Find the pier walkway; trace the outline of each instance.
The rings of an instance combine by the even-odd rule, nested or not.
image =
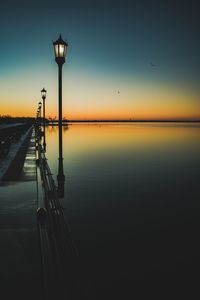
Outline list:
[[[1,243],[0,252],[0,276],[1,298],[5,300],[9,300],[15,298],[23,300],[27,299],[36,300],[34,299],[42,300],[45,298],[41,296],[42,286],[42,277],[40,259],[39,245],[37,228],[36,209],[37,198],[36,185],[36,173],[34,174],[31,170],[31,177],[30,174],[30,165],[35,163],[35,152],[33,147],[34,131],[28,141],[27,150],[24,167],[22,173],[22,177],[19,177],[18,180],[13,181],[9,179],[5,181],[0,181],[0,239]],[[30,152],[32,156],[30,160]]]
[[[80,286],[79,257],[76,248],[72,239],[69,227],[63,213],[63,208],[60,202],[58,190],[47,161],[42,143],[43,134],[40,128],[30,127],[20,140],[15,155],[8,165],[7,170],[0,182],[0,238],[1,242],[0,253],[0,278],[1,294],[4,300],[13,298],[13,296],[22,299],[31,299],[45,300],[58,299],[79,300],[84,298]],[[16,179],[13,175],[21,166]]]

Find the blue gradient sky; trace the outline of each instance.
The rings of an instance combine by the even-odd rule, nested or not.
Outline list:
[[[64,67],[63,82],[63,115],[70,118],[184,118],[200,118],[199,82],[200,78],[200,27],[198,1],[161,1],[157,2],[149,1],[87,1],[59,1],[55,2],[43,1],[22,1],[2,1],[0,15],[0,34],[1,38],[0,57],[0,93],[1,109],[0,114],[31,115],[35,114],[37,103],[40,99],[40,89],[44,86],[48,89],[47,108],[47,115],[57,116],[57,67],[54,61],[52,43],[61,31],[63,36],[67,39],[69,46],[67,61]]]

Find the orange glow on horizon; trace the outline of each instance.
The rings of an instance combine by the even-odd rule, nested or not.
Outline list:
[[[200,120],[200,105],[199,96],[197,92],[178,87],[168,86],[148,82],[144,82],[129,78],[122,82],[117,82],[113,79],[108,79],[92,78],[91,74],[85,77],[78,73],[65,78],[67,84],[63,86],[63,118],[71,120],[75,119],[80,120],[175,120]],[[22,80],[20,76],[17,80],[14,75],[12,89],[6,88],[8,79],[5,78],[4,89],[1,90],[0,98],[1,104],[0,111],[0,115],[10,115],[14,117],[35,117],[38,103],[41,97],[40,92],[40,85],[41,79],[33,74],[31,78]],[[57,87],[55,84],[55,78],[49,78],[49,87],[45,85],[47,89],[46,110],[46,117],[57,118],[58,112]],[[116,85],[121,86],[120,94],[116,90]],[[30,86],[29,91],[24,91],[24,86]]]
[[[195,113],[193,110],[189,111],[184,111],[179,113],[176,111],[164,110],[166,111],[157,111],[152,109],[152,111],[141,110],[137,112],[133,113],[124,111],[118,112],[109,111],[103,112],[104,111],[95,112],[97,111],[91,112],[78,112],[70,113],[66,114],[64,110],[63,114],[63,119],[74,120],[200,120],[200,113],[196,109]],[[35,117],[35,113],[31,111],[26,107],[16,108],[12,108],[6,109],[1,106],[1,110],[0,115],[8,115],[14,117]],[[46,118],[53,118],[57,119],[57,111],[52,110],[46,112]]]
[[[105,108],[94,104],[91,107],[87,106],[85,108],[82,106],[78,107],[74,107],[73,104],[66,105],[63,110],[63,119],[76,120],[191,120],[200,120],[200,104],[194,101],[190,103],[191,102],[169,101],[162,102],[156,101],[151,101],[151,104],[149,105],[142,104],[141,106],[133,100],[132,102],[128,101],[127,106],[124,100],[125,106],[117,104],[114,106],[110,105],[105,105]],[[1,106],[0,115],[9,115],[15,117],[35,117],[36,111],[26,103],[24,103],[20,106],[18,105],[10,104],[8,102]],[[50,104],[50,106],[47,101],[46,106],[46,117],[57,118],[58,113],[56,104],[54,105]]]

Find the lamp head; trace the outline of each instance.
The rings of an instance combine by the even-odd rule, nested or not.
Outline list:
[[[46,95],[47,91],[44,87],[41,91],[41,95],[43,100],[47,99],[46,98]]]
[[[54,43],[53,41],[53,43],[55,58],[55,62],[56,60],[57,64],[62,66],[65,62],[65,59],[68,45],[62,38],[61,33],[59,37]]]

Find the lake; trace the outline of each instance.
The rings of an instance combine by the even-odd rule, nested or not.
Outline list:
[[[152,297],[160,299],[179,299],[188,293],[189,296],[198,292],[200,263],[199,258],[200,249],[199,242],[199,236],[200,222],[199,217],[200,199],[199,195],[200,189],[200,125],[196,123],[142,123],[74,124],[63,127],[63,149],[65,181],[65,194],[61,201],[71,230],[71,234],[79,254],[85,299],[114,299],[118,297],[122,299],[144,299],[144,297]],[[58,128],[49,126],[46,130],[47,151],[46,155],[57,184],[58,160]]]

